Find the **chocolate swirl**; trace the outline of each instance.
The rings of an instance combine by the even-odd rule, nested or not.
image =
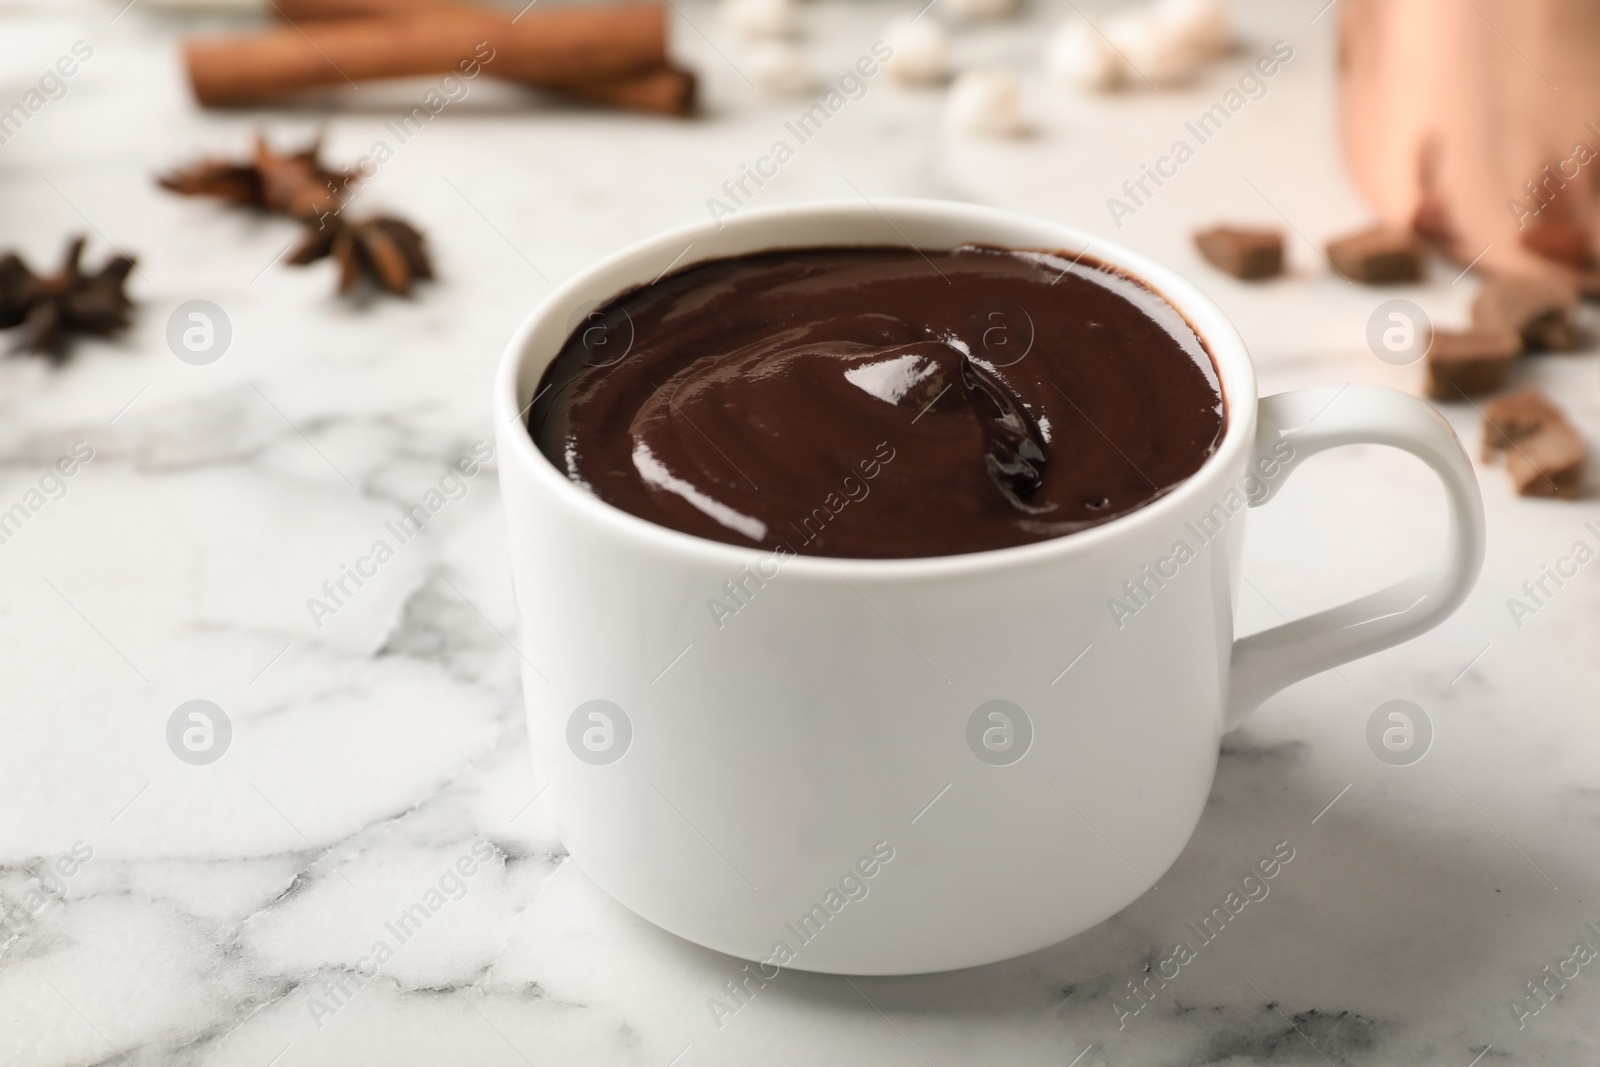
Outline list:
[[[872,558],[946,555],[1032,542],[1096,525],[1146,504],[1196,471],[1220,440],[1225,418],[1216,375],[1202,344],[1179,314],[1155,293],[1108,269],[1047,254],[964,248],[925,255],[906,249],[840,248],[801,250],[706,262],[629,293],[580,321],[547,373],[529,427],[550,462],[602,499],[661,525],[731,543],[822,555]]]

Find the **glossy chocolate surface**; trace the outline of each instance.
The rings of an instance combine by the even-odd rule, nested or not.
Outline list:
[[[546,372],[528,422],[539,449],[570,479],[616,507],[672,529],[734,544],[841,558],[929,557],[995,549],[1066,535],[1126,514],[1161,496],[1199,469],[1220,442],[1226,417],[1215,368],[1200,339],[1174,307],[1142,284],[1087,259],[970,247],[925,254],[896,247],[804,248],[701,263],[629,293],[575,320],[570,338]]]

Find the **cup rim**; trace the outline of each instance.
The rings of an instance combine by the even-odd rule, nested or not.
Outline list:
[[[1223,396],[1227,421],[1222,441],[1198,470],[1165,494],[1135,510],[1088,529],[1027,544],[942,556],[874,558],[790,554],[782,563],[783,572],[836,579],[949,577],[1041,563],[1093,552],[1104,543],[1171,520],[1174,512],[1188,515],[1220,472],[1230,468],[1254,440],[1258,398],[1254,365],[1237,330],[1214,303],[1181,275],[1141,254],[1083,230],[1020,212],[935,199],[829,199],[743,210],[734,216],[676,227],[619,249],[572,275],[540,300],[514,333],[503,354],[495,380],[492,418],[511,454],[502,447],[501,478],[507,463],[519,463],[545,494],[618,537],[631,539],[662,554],[725,567],[732,572],[773,556],[774,549],[718,541],[666,527],[612,505],[573,482],[538,449],[520,414],[518,385],[525,365],[534,358],[553,360],[558,351],[534,352],[530,339],[551,317],[567,316],[579,306],[616,297],[632,285],[604,294],[591,291],[599,279],[629,264],[671,262],[673,273],[705,261],[745,253],[714,250],[679,263],[673,258],[683,247],[704,247],[729,230],[820,216],[855,218],[865,223],[888,223],[895,237],[856,242],[862,245],[918,247],[900,229],[932,214],[948,222],[970,225],[975,232],[968,243],[1087,256],[1126,273],[1168,301],[1191,325],[1212,357]],[[986,242],[981,231],[1010,228],[1033,231],[1037,242]],[[830,239],[811,242],[803,231],[772,248],[841,247],[849,243]]]

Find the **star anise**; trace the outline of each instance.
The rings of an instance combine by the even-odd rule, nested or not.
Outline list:
[[[359,220],[346,220],[340,215],[323,216],[319,228],[309,228],[300,245],[287,257],[290,264],[305,265],[330,256],[340,265],[339,293],[348,293],[362,277],[393,294],[407,295],[415,281],[434,278],[421,233],[402,219],[381,215]]]
[[[258,137],[253,156],[249,162],[205,160],[161,177],[158,182],[165,188],[183,195],[213,196],[235,205],[249,206],[306,220],[340,210],[346,189],[360,178],[360,170],[330,170],[320,162],[320,137],[298,152],[282,155],[274,151],[263,137]]]
[[[24,326],[20,348],[51,357],[59,362],[65,358],[68,334],[84,333],[108,336],[127,327],[132,303],[123,290],[126,279],[136,261],[120,254],[110,257],[97,273],[87,274],[78,265],[86,239],[80,236],[70,241],[61,266],[56,272],[38,277],[15,252],[0,257],[0,329]]]

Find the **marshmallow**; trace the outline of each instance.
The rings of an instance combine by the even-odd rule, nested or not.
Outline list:
[[[1018,6],[1017,0],[943,0],[941,7],[945,15],[957,21],[971,21],[1001,19],[1009,17],[1016,13]]]
[[[953,128],[963,132],[988,136],[1013,137],[1023,135],[1028,130],[1022,107],[1020,83],[1014,74],[1002,71],[969,70],[961,73],[951,87],[945,110],[946,120]]]
[[[816,79],[812,66],[801,49],[795,45],[784,41],[762,41],[749,46],[744,65],[752,80],[764,91],[779,95],[803,95],[815,87]]]
[[[1200,57],[1199,50],[1190,39],[1178,33],[1152,9],[1141,9],[1117,16],[1106,23],[1105,35],[1131,68],[1129,82],[1136,85],[1147,80],[1159,89],[1179,85],[1191,79],[1198,68]]]
[[[745,38],[779,37],[792,36],[798,31],[798,17],[793,0],[722,0],[719,11],[722,21],[736,33]]]
[[[1125,64],[1121,56],[1086,20],[1075,19],[1064,22],[1055,32],[1046,46],[1045,65],[1051,75],[1062,82],[1081,89],[1104,91],[1115,87],[1125,74]]]
[[[1230,20],[1225,0],[1157,0],[1152,9],[1156,19],[1163,23],[1168,32],[1184,40],[1201,55],[1214,55],[1225,51],[1231,40]]]
[[[915,20],[904,20],[890,25],[884,32],[884,40],[893,51],[891,58],[884,62],[883,67],[895,80],[907,84],[926,84],[940,82],[946,75],[949,53],[948,34],[940,24],[930,19],[923,18]]]

